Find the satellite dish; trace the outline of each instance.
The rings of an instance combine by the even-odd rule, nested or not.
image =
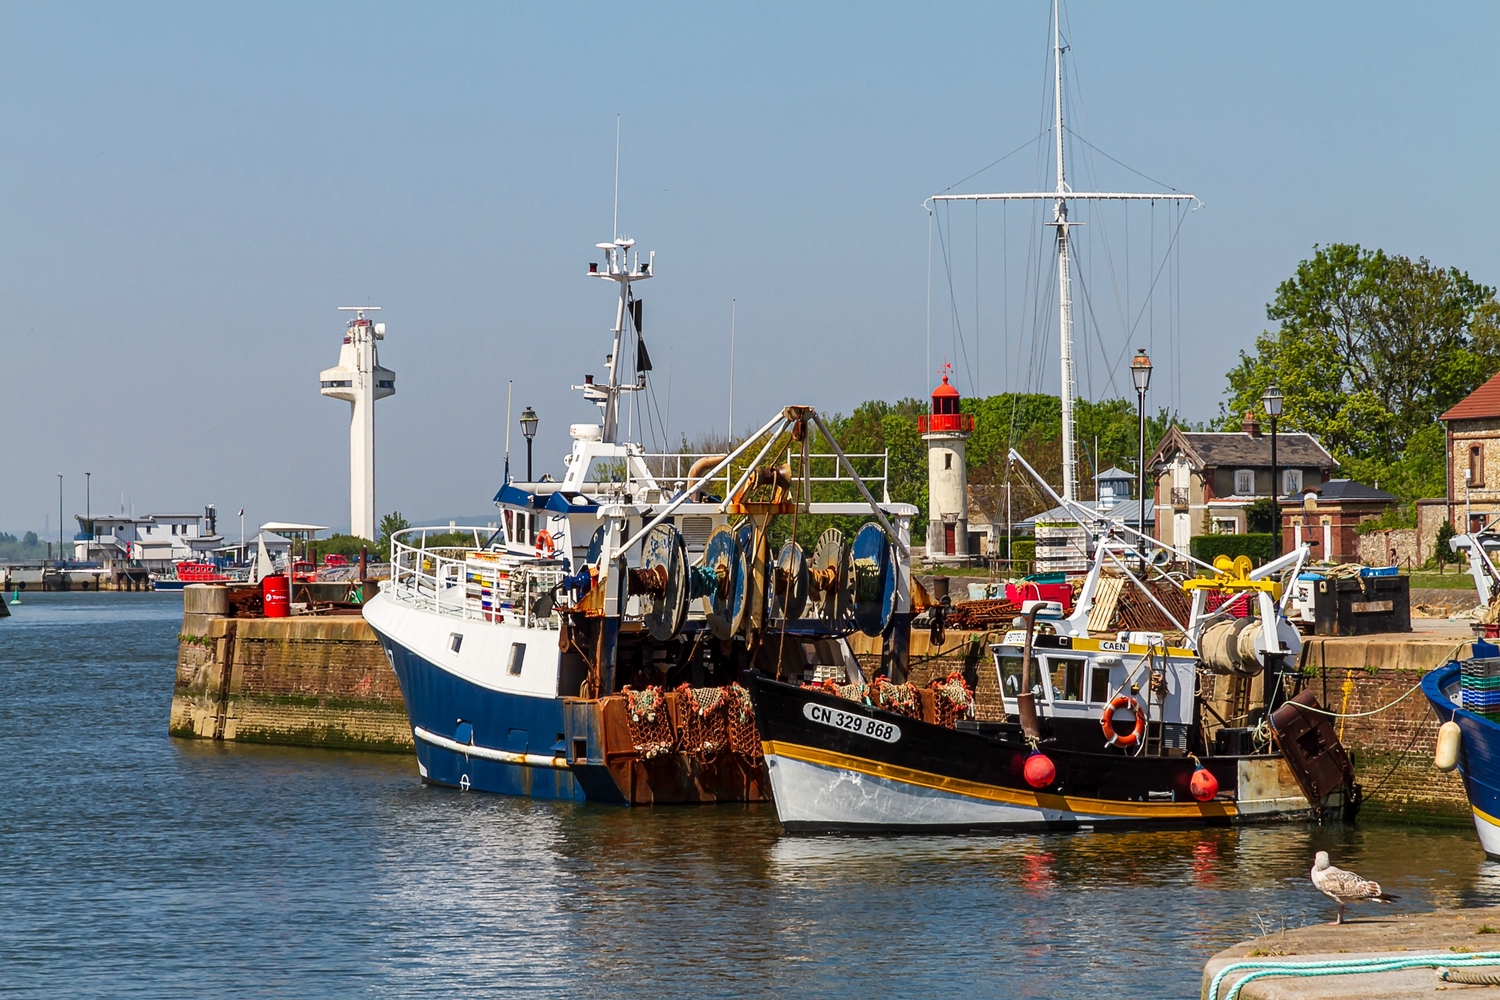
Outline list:
[[[778,557],[773,577],[773,606],[777,617],[794,620],[802,617],[806,607],[809,589],[809,571],[802,549],[797,542],[789,540],[783,546]]]
[[[820,617],[833,621],[846,618],[852,605],[852,569],[849,550],[844,541],[842,532],[836,528],[829,528],[822,533],[815,548],[812,562],[809,568],[810,593],[818,601]]]
[[[877,637],[883,633],[894,611],[896,594],[896,568],[891,556],[891,547],[881,527],[874,523],[865,523],[856,535],[852,548],[852,559],[854,578],[853,612],[856,625],[866,636]]]
[[[735,532],[727,526],[721,525],[710,536],[704,554],[704,567],[713,572],[715,584],[710,592],[703,597],[705,615],[714,635],[721,640],[730,639],[743,624],[748,602],[748,561],[735,536]]]
[[[648,533],[643,543],[641,569],[656,574],[656,579],[664,583],[664,592],[640,594],[640,599],[647,629],[653,638],[659,641],[666,641],[680,632],[686,615],[687,595],[687,574],[685,545],[679,532],[673,525],[664,523],[658,525]]]

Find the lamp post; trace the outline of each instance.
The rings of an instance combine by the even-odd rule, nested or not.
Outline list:
[[[1138,531],[1144,536],[1144,518],[1146,499],[1145,491],[1146,479],[1144,460],[1145,430],[1144,399],[1149,386],[1152,369],[1152,365],[1144,349],[1138,349],[1130,367],[1134,385],[1138,395],[1138,500],[1137,509]],[[1137,547],[1142,559],[1141,573],[1144,572],[1145,539],[1138,536]],[[1153,491],[1153,522],[1154,520],[1154,489]]]
[[[63,474],[58,472],[59,520],[59,534],[58,551],[57,555],[60,562],[63,558],[64,544],[63,517]]]
[[[519,419],[524,437],[527,445],[527,483],[532,482],[532,446],[539,419],[537,415],[531,407],[527,405]]]
[[[1282,412],[1284,397],[1278,387],[1273,384],[1266,389],[1262,398],[1265,411],[1270,420],[1271,428],[1271,494],[1273,502],[1273,559],[1281,556],[1282,542],[1280,496],[1282,492],[1278,483],[1277,442],[1277,427],[1278,419]]]

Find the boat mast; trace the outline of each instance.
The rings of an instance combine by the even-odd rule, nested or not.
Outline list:
[[[586,398],[597,403],[602,409],[602,441],[611,444],[618,443],[619,401],[622,393],[644,389],[645,377],[641,372],[635,384],[623,385],[619,380],[626,321],[635,321],[631,311],[631,284],[651,277],[655,251],[649,253],[647,262],[642,264],[637,251],[631,260],[630,248],[634,246],[634,239],[616,237],[613,242],[596,244],[597,248],[605,251],[604,267],[590,266],[590,273],[617,282],[619,286],[616,320],[613,329],[612,351],[606,360],[608,379],[605,385],[592,384],[586,377],[586,385],[573,387],[583,390]]]
[[[1053,1],[1054,96],[1055,108],[1053,127],[1055,137],[1056,185],[1053,191],[969,194],[941,194],[932,196],[928,201],[1051,201],[1055,217],[1048,224],[1057,228],[1058,277],[1060,337],[1060,393],[1062,428],[1063,499],[1075,502],[1077,493],[1074,421],[1075,387],[1073,364],[1073,331],[1071,286],[1070,227],[1081,224],[1068,219],[1068,202],[1073,201],[1140,201],[1197,202],[1195,195],[1172,191],[1160,193],[1076,192],[1067,187],[1065,166],[1062,56],[1065,49],[1061,42],[1058,0]]]
[[[1053,225],[1057,227],[1057,241],[1059,289],[1060,356],[1063,498],[1068,501],[1076,500],[1076,474],[1074,450],[1074,384],[1072,350],[1073,332],[1070,282],[1069,225],[1067,213],[1061,60],[1063,50],[1060,40],[1058,0],[1053,1],[1054,34],[1056,173],[1056,195]]]

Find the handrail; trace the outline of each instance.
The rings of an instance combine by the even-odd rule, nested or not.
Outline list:
[[[533,614],[535,598],[559,585],[564,575],[560,562],[516,556],[478,545],[429,548],[425,545],[428,534],[471,533],[477,542],[481,530],[488,534],[490,529],[471,526],[407,528],[391,536],[391,579],[382,592],[399,602],[460,619],[510,624],[530,628],[559,628],[560,618],[555,612],[539,620]],[[493,553],[491,565],[475,564],[470,557],[482,552]],[[405,540],[420,532],[422,545],[416,547]],[[485,607],[483,594],[487,588],[491,602]]]

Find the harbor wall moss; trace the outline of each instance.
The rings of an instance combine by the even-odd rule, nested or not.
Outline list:
[[[374,634],[361,617],[352,615],[235,619],[194,612],[185,607],[169,732],[180,737],[406,753],[414,744],[397,680]]]

